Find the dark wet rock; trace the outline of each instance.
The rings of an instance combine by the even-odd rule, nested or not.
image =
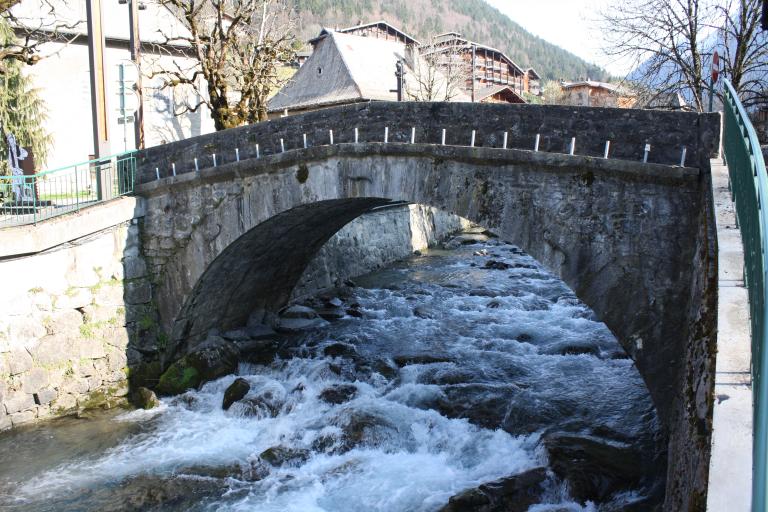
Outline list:
[[[423,384],[442,385],[452,385],[472,382],[475,377],[472,372],[461,368],[451,367],[447,368],[443,367],[435,367],[432,369],[424,372],[418,377],[418,382]]]
[[[496,291],[483,288],[474,288],[469,291],[469,295],[471,296],[488,297],[492,298],[496,297],[500,294]]]
[[[224,392],[222,407],[224,410],[228,410],[234,402],[236,402],[244,398],[250,389],[250,383],[246,380],[242,378],[237,378]]]
[[[208,466],[196,465],[183,468],[176,471],[177,474],[184,475],[192,475],[210,478],[223,479],[232,477],[235,478],[242,478],[242,469],[240,464],[231,464],[233,465],[221,466]]]
[[[345,310],[340,307],[331,306],[333,307],[324,307],[317,310],[318,315],[325,320],[331,321],[341,319],[346,315]]]
[[[466,245],[471,245],[479,243],[486,242],[490,237],[483,233],[466,233],[466,232],[453,237],[449,243],[453,244]]]
[[[239,350],[243,360],[254,364],[269,365],[275,358],[280,350],[281,346],[280,342],[274,339],[250,339],[235,343]]]
[[[486,305],[488,308],[495,309],[501,306],[501,302],[497,300],[493,300],[486,304]]]
[[[425,319],[431,319],[435,318],[436,314],[433,310],[427,307],[423,306],[418,306],[413,310],[413,314],[417,317]]]
[[[232,409],[235,413],[245,417],[266,418],[273,417],[277,417],[285,403],[283,399],[275,394],[272,390],[263,390],[252,396],[243,398],[232,404]]]
[[[340,342],[336,342],[326,346],[323,350],[323,355],[330,357],[354,357],[357,355],[357,351],[354,345]]]
[[[137,388],[142,387],[155,388],[163,372],[162,366],[160,361],[156,360],[155,361],[143,362],[131,367],[128,378],[131,388]]]
[[[240,329],[233,330],[222,334],[223,338],[231,341],[238,342],[254,340],[259,340],[272,339],[276,336],[276,332],[270,326],[259,323],[254,323]]]
[[[188,510],[197,505],[207,497],[223,494],[228,488],[223,480],[207,478],[177,476],[165,478],[154,475],[140,475],[127,479],[119,484],[116,492],[121,499],[108,503],[104,503],[99,509],[106,512],[128,511],[133,512],[149,512],[172,510]]]
[[[283,309],[280,313],[280,318],[303,319],[313,319],[318,317],[317,312],[313,309],[309,307],[300,305],[293,305]]]
[[[398,355],[393,358],[393,360],[398,367],[401,368],[408,365],[423,364],[429,364],[453,362],[452,358],[445,356],[437,356],[429,354],[407,354],[403,355]]]
[[[358,318],[362,318],[364,315],[360,310],[351,308],[346,310],[346,314],[350,316]]]
[[[275,446],[263,451],[259,456],[259,458],[274,467],[279,467],[288,464],[293,464],[298,465],[308,460],[311,454],[310,450],[281,446]]]
[[[529,342],[533,340],[533,336],[527,333],[522,333],[516,337],[517,341],[522,342]]]
[[[484,266],[484,268],[489,269],[502,270],[506,270],[512,268],[512,265],[506,263],[501,261],[495,260],[489,260]]]
[[[567,481],[572,495],[581,502],[591,501],[600,502],[606,501],[613,493],[638,487],[644,475],[644,462],[642,456],[631,444],[594,436],[562,433],[554,433],[545,435],[544,444],[549,454],[550,466],[557,475]]]
[[[157,388],[160,393],[171,395],[179,394],[189,389],[197,387],[201,384],[235,372],[239,357],[239,351],[235,346],[221,338],[216,337],[205,341],[198,349],[171,365],[160,378]]]
[[[398,374],[398,367],[391,361],[387,359],[379,359],[373,362],[372,369],[387,379],[394,379]]]
[[[333,404],[340,404],[348,401],[354,398],[357,394],[358,390],[356,386],[345,384],[339,384],[326,388],[320,393],[319,398],[324,401]]]
[[[591,355],[597,357],[601,356],[599,347],[593,345],[579,344],[564,344],[543,349],[541,352],[545,354],[556,355]]]
[[[495,386],[474,383],[468,384],[449,385],[442,388],[443,396],[434,404],[434,408],[443,415],[450,418],[465,418],[473,424],[486,428],[493,429],[499,428],[505,417],[511,397],[517,392],[518,388],[514,385],[502,386]]]
[[[358,286],[357,285],[353,280],[349,279],[346,279],[343,284],[348,287],[350,288],[354,288]]]
[[[544,490],[542,485],[547,477],[546,468],[542,467],[526,471],[526,472],[487,483],[473,489],[469,489],[450,498],[448,504],[441,508],[439,512],[526,512],[528,508],[541,500]]]
[[[255,460],[250,460],[241,466],[241,479],[247,481],[253,482],[262,480],[268,476],[271,470],[271,466],[266,462],[260,458],[256,458]]]
[[[145,387],[139,387],[132,393],[132,401],[135,406],[147,410],[160,406],[160,402],[154,392]]]
[[[338,308],[342,306],[343,302],[340,298],[336,297],[332,297],[334,298],[323,299],[323,305],[326,307],[331,307]]]
[[[346,411],[339,416],[334,423],[340,426],[342,430],[342,439],[339,451],[344,452],[352,449],[362,444],[373,446],[381,444],[387,435],[387,431],[392,431],[397,429],[385,418],[373,413],[359,410],[357,411]]]
[[[422,256],[422,252],[419,250],[415,250],[414,252],[413,250],[413,255],[416,256]]]

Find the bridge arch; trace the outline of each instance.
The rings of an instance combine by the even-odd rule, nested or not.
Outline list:
[[[148,202],[145,231],[147,247],[163,265],[156,278],[161,318],[177,351],[192,348],[214,327],[232,328],[244,324],[253,309],[277,310],[287,302],[293,287],[314,254],[340,228],[369,209],[394,201],[425,204],[453,213],[485,226],[525,250],[561,278],[605,322],[637,364],[663,418],[669,411],[668,395],[676,390],[689,326],[679,310],[689,304],[700,211],[699,170],[676,168],[517,151],[391,144],[357,144],[313,148],[290,155],[277,155],[269,161],[244,161],[144,186]]]

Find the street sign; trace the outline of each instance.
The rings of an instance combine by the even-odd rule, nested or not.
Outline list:
[[[713,54],[712,61],[712,82],[713,84],[717,82],[719,75],[719,53],[715,50]]]

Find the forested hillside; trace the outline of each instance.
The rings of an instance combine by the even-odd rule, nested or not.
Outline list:
[[[483,0],[297,0],[303,38],[307,39],[317,34],[322,26],[331,27],[342,27],[370,21],[385,20],[418,38],[423,38],[449,31],[458,31],[466,37],[502,50],[522,68],[532,66],[546,79],[575,79],[588,76],[593,79],[608,79],[608,72],[579,58],[565,50],[531,34]]]

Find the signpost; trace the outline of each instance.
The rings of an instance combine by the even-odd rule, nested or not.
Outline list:
[[[712,67],[710,87],[709,112],[713,112],[714,88],[716,82],[717,82],[719,75],[719,53],[715,50],[713,54],[712,61]]]

